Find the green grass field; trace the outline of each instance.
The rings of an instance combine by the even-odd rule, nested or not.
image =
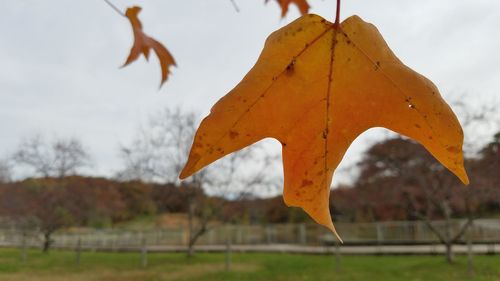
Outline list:
[[[233,254],[231,272],[224,272],[224,254],[198,254],[189,261],[184,254],[149,254],[149,266],[141,269],[139,253],[100,253],[82,252],[80,266],[76,265],[74,252],[52,251],[48,256],[35,249],[29,252],[27,261],[23,264],[20,259],[20,251],[13,249],[0,249],[0,281],[26,281],[35,280],[40,281],[81,280],[130,281],[143,280],[156,281],[165,280],[206,281],[235,280],[298,281],[343,280],[347,281],[364,280],[377,281],[406,280],[410,281],[457,280],[500,280],[500,256],[475,256],[475,278],[468,278],[465,257],[459,257],[457,263],[453,265],[446,264],[442,256],[346,256],[341,258],[341,272],[335,273],[335,261],[333,256],[320,256],[277,254]]]

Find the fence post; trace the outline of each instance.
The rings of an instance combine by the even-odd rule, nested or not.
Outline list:
[[[214,237],[215,233],[213,229],[212,229],[208,231],[208,243],[209,245],[213,245],[216,244]]]
[[[269,224],[268,226],[267,224],[265,227],[266,240],[267,244],[271,244],[270,228]]]
[[[76,263],[78,267],[80,265],[81,251],[81,239],[82,238],[78,237],[76,248]]]
[[[226,238],[225,257],[225,269],[226,271],[230,271],[231,265],[231,237],[229,229],[229,225],[226,225]]]
[[[382,244],[382,243],[384,239],[384,237],[382,227],[380,223],[378,221],[376,224],[377,243],[378,245]]]
[[[22,263],[25,263],[27,259],[27,234],[28,233],[24,232],[22,234],[22,239],[21,244],[22,242],[21,249],[21,259]]]
[[[381,254],[382,251],[381,246],[383,242],[384,239],[383,234],[382,227],[378,221],[375,225],[376,227],[376,236],[377,244],[376,251],[377,253],[375,254]]]
[[[473,226],[471,225],[469,228],[467,235],[467,270],[469,278],[474,276],[473,253],[472,237],[471,231]]]
[[[142,240],[141,253],[141,266],[144,268],[146,268],[148,264],[148,259],[147,254],[148,254],[147,250],[147,246],[146,239],[143,234]]]
[[[237,233],[236,244],[242,244],[243,238],[242,226],[240,225],[238,225],[236,229],[237,229]]]
[[[113,252],[117,252],[118,249],[116,243],[118,239],[118,235],[117,233],[113,233],[111,236],[111,247],[113,250]]]
[[[497,242],[489,242],[487,245],[487,254],[490,255],[494,255],[496,254],[495,243]]]
[[[299,224],[299,243],[304,245],[308,243],[307,242],[306,227],[304,223],[300,223],[302,224]]]
[[[335,244],[335,269],[336,273],[340,273],[341,269],[341,257],[339,241],[336,241]]]

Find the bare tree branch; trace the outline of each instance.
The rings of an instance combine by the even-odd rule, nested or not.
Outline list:
[[[0,160],[0,183],[6,183],[11,181],[12,179],[12,173],[10,163],[9,164],[7,160]]]
[[[466,223],[464,223],[460,229],[452,239],[451,238],[452,243],[458,242],[459,239],[464,235],[468,228],[472,226],[474,220],[472,217],[468,217]]]
[[[240,11],[239,7],[238,6],[235,1],[236,0],[230,0],[230,1],[232,4],[236,12],[239,13]]]
[[[202,189],[214,198],[210,199],[222,198],[236,200],[254,193],[261,188],[275,186],[275,177],[270,168],[276,161],[277,157],[269,157],[268,153],[262,146],[257,144],[250,147],[229,155],[180,183],[178,176],[185,162],[190,149],[199,119],[195,114],[176,109],[174,110],[166,109],[158,114],[152,116],[147,126],[141,130],[130,146],[122,146],[121,155],[124,160],[125,167],[117,176],[122,179],[138,179],[166,183],[174,183],[181,188],[185,185]],[[212,202],[206,198],[201,197],[195,192],[188,192],[187,199],[189,205],[188,212],[189,232],[188,255],[191,255],[196,241],[210,228],[209,223],[216,219],[226,221],[232,218],[222,218],[220,214],[226,201]],[[195,215],[197,219],[198,226],[195,226]]]
[[[57,177],[61,178],[77,172],[79,169],[90,165],[90,156],[79,140],[74,138],[62,139],[55,139],[49,143],[39,135],[35,135],[23,140],[11,159],[17,164],[29,167],[33,170],[35,175],[46,177]]]

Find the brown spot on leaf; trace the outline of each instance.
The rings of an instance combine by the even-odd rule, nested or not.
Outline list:
[[[302,182],[301,187],[304,187],[309,186],[313,184],[313,181],[306,179],[305,178]]]
[[[461,149],[455,146],[450,146],[452,147],[448,147],[447,150],[448,151],[452,153],[457,153],[461,152]]]
[[[239,136],[239,133],[235,131],[229,131],[229,137],[232,139],[234,139]]]

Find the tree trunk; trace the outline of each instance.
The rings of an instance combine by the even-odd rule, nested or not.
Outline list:
[[[188,203],[188,232],[189,230],[188,240],[187,257],[190,258],[194,255],[194,245],[193,241],[194,233],[194,224],[193,226],[194,212],[195,206],[193,201],[191,198]]]
[[[446,250],[446,261],[451,264],[452,263],[454,262],[454,255],[452,247],[454,245],[450,242],[445,244]]]
[[[225,258],[225,269],[226,271],[230,271],[231,265],[231,233],[228,225],[226,225],[225,230],[226,239]]]
[[[206,221],[202,221],[202,225],[195,233],[193,228],[191,231],[192,235],[190,235],[190,239],[188,243],[187,255],[188,257],[189,258],[193,256],[195,251],[194,249],[194,245],[195,245],[199,237],[201,237],[207,230]]]
[[[474,270],[473,255],[472,242],[470,236],[469,236],[467,240],[467,268],[468,276],[470,277],[474,277]]]
[[[454,262],[454,255],[452,247],[454,240],[452,237],[452,229],[451,214],[452,212],[450,207],[448,203],[448,201],[443,201],[441,204],[442,211],[445,217],[445,231],[444,235],[445,239],[446,255],[446,261],[450,264]]]
[[[52,244],[52,240],[51,237],[52,231],[49,231],[44,233],[44,241],[42,251],[44,253],[48,253],[51,245]]]

